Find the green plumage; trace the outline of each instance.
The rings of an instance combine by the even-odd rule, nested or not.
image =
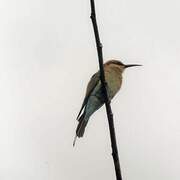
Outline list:
[[[78,115],[77,119],[79,122],[78,126],[76,130],[76,134],[78,137],[82,137],[84,135],[85,129],[91,115],[101,107],[104,103],[104,98],[102,92],[100,77],[100,73],[98,72],[93,75],[88,84],[85,97],[80,111]],[[108,95],[110,99],[111,100],[115,95],[117,93],[121,86],[122,80],[122,75],[121,75],[123,70],[116,65],[109,65],[105,64],[104,67],[105,74],[105,78],[107,83],[107,87]]]

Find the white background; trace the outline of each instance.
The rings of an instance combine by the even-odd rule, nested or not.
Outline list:
[[[115,176],[111,154],[108,126],[104,107],[92,116],[91,121],[88,125],[84,138],[78,140],[75,149],[72,146],[77,121],[75,120],[83,99],[87,83],[91,75],[98,70],[97,56],[92,26],[89,18],[90,14],[89,0],[72,1],[68,0],[0,0],[0,180],[94,180],[98,179],[113,180]],[[121,60],[125,63],[141,63],[143,67],[127,69],[124,75],[124,80],[121,92],[113,99],[112,106],[114,114],[118,145],[123,176],[125,180],[179,180],[180,176],[180,58],[180,8],[179,0],[100,0],[96,3],[99,26],[102,42],[104,46],[104,59],[116,58]]]

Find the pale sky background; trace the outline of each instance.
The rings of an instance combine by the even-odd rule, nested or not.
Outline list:
[[[76,148],[71,147],[73,140],[77,123],[76,118],[83,99],[87,83],[94,72],[98,70],[98,64],[93,31],[90,19],[90,7],[89,0],[0,0],[0,180],[111,180],[115,179],[114,166],[112,161],[108,126],[104,107],[92,116],[84,138],[77,141]],[[180,180],[180,174],[180,35],[180,0],[97,0],[97,13],[101,37],[104,48],[104,59],[116,58],[121,60],[125,63],[141,63],[143,67],[128,69],[124,74],[124,82],[120,93],[114,98],[112,105],[123,177],[123,180]]]

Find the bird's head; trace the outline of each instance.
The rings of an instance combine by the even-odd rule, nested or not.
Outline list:
[[[121,72],[123,72],[126,68],[138,66],[142,66],[143,65],[135,64],[125,64],[120,61],[116,60],[110,60],[106,62],[105,65],[106,66],[112,67],[120,69]]]

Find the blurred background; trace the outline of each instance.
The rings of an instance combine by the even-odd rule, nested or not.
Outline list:
[[[98,64],[94,36],[90,16],[90,5],[89,0],[72,1],[68,0],[0,0],[0,7],[0,180],[7,180],[91,180],[101,179],[106,180],[115,179],[114,167],[111,152],[108,124],[104,107],[93,115],[86,131],[84,138],[78,140],[75,148],[71,147],[77,124],[76,118],[83,100],[87,84],[92,74],[98,70]],[[149,1],[139,0],[98,0],[96,3],[98,23],[103,46],[105,61],[112,58],[118,59],[126,63],[136,63],[143,64],[142,67],[128,69],[124,74],[124,80],[121,92],[112,100],[112,107],[114,115],[116,132],[123,176],[123,180],[180,180],[180,112],[180,26],[179,19],[180,13],[179,8],[180,4],[178,0],[153,0]]]

